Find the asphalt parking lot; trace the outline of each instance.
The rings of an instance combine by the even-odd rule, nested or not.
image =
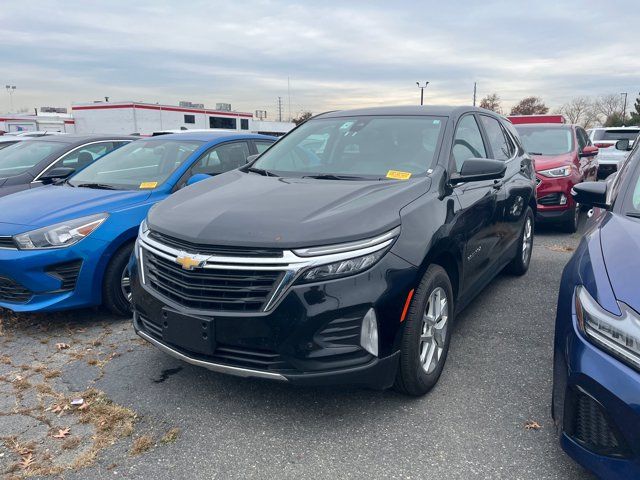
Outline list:
[[[47,316],[15,316],[3,311],[0,327],[0,475],[20,477],[24,475],[61,477],[71,479],[110,478],[299,478],[584,479],[591,476],[565,456],[557,444],[550,414],[553,324],[559,275],[580,237],[548,231],[538,232],[530,272],[522,278],[499,276],[458,319],[447,364],[438,386],[427,396],[415,400],[398,394],[354,389],[312,389],[218,375],[174,360],[137,339],[128,321],[114,319],[94,310]],[[525,429],[526,422],[536,422],[540,429]]]

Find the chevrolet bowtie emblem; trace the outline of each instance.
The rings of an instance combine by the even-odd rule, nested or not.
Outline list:
[[[185,270],[192,270],[203,266],[205,262],[198,259],[195,256],[186,254],[187,253],[182,253],[177,256],[175,261]]]

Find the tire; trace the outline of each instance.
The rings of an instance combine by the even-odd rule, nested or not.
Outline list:
[[[527,207],[524,218],[523,226],[521,231],[516,254],[512,260],[505,269],[508,272],[514,275],[520,276],[525,274],[528,270],[531,258],[533,245],[534,233],[534,227],[535,225],[533,212],[531,207]],[[525,253],[524,247],[526,241],[528,247]],[[528,230],[528,224],[530,228]]]
[[[574,212],[570,219],[563,223],[562,227],[564,232],[571,233],[575,233],[578,229],[579,221],[580,207],[577,203],[574,208]]]
[[[125,296],[124,286],[122,282],[125,277],[128,278],[127,266],[133,249],[133,244],[128,244],[121,248],[115,253],[108,266],[105,272],[103,284],[103,306],[116,315],[121,316],[130,316],[131,310],[130,297]]]
[[[431,390],[437,382],[442,372],[446,359],[449,347],[455,312],[452,285],[446,272],[440,265],[431,265],[427,270],[413,296],[402,335],[401,341],[399,365],[394,386],[395,390],[404,394],[416,396],[422,396]],[[441,305],[441,312],[440,317],[433,308],[437,304]],[[431,341],[422,341],[423,333],[430,334]],[[441,303],[446,298],[446,304]]]

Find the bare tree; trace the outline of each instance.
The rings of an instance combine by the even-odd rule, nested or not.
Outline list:
[[[563,105],[558,109],[558,113],[563,114],[570,124],[579,124],[585,128],[589,128],[595,125],[598,121],[598,114],[595,108],[595,103],[591,98],[584,96],[578,96],[580,97],[575,97]]]
[[[540,97],[531,96],[523,99],[511,109],[511,115],[527,115],[544,114],[548,113],[549,109],[544,103]]]
[[[594,104],[594,110],[598,117],[598,121],[602,123],[616,114],[621,115],[623,108],[623,100],[621,96],[616,94],[605,94],[607,95],[602,95],[597,98]]]
[[[502,114],[501,99],[497,93],[493,93],[484,97],[480,102],[479,107],[490,110],[500,114]]]
[[[313,114],[311,112],[305,111],[300,114],[297,118],[291,119],[294,124],[298,125],[310,118]]]

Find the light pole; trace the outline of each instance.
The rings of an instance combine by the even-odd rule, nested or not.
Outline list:
[[[622,118],[623,126],[626,122],[626,117],[627,99],[628,93],[626,92],[624,92],[620,94],[623,96],[624,96],[623,109],[622,116]]]
[[[420,82],[416,82],[416,83],[418,87],[421,91],[420,100],[420,105],[423,105],[424,103],[424,89],[426,88],[429,83],[428,80],[423,87],[422,85],[421,87]]]
[[[10,97],[10,107],[12,113],[13,111],[13,101],[12,96],[16,89],[16,86],[14,85],[6,85],[5,87]]]

